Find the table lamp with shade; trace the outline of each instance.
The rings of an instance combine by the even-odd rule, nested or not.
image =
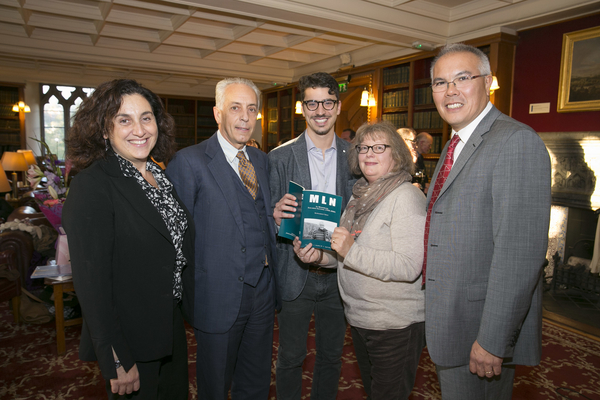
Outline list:
[[[0,164],[0,193],[9,192],[12,190],[11,186],[6,176],[6,174],[4,170]]]
[[[13,198],[17,198],[18,193],[17,184],[17,171],[27,171],[28,167],[28,164],[25,157],[22,153],[5,151],[2,156],[0,162],[2,166],[5,171],[12,171],[12,178]]]

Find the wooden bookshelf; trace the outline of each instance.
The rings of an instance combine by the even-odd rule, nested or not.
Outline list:
[[[25,148],[25,117],[24,112],[13,112],[12,107],[20,101],[24,101],[24,85],[5,83],[0,82],[0,153],[7,151],[14,151]]]
[[[209,99],[174,97],[161,96],[168,113],[174,118],[176,125],[176,141],[178,149],[199,143],[208,138],[217,131],[218,126],[214,118],[213,110],[214,100]]]

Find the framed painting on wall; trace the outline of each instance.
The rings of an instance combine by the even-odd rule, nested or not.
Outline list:
[[[563,34],[563,40],[558,99],[557,112],[563,112],[600,111],[600,26],[591,28]]]

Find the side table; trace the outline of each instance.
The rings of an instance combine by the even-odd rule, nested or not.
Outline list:
[[[74,287],[72,279],[62,281],[46,278],[44,281],[45,284],[53,286],[53,290],[55,311],[56,330],[57,352],[59,356],[66,353],[65,336],[64,327],[82,324],[82,318],[76,318],[65,321],[64,318],[63,292],[68,291],[74,291]]]

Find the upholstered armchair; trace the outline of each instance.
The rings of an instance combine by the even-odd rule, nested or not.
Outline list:
[[[27,275],[34,249],[32,237],[29,233],[17,230],[11,230],[0,233],[0,251],[8,250],[12,250],[16,259],[14,264],[18,269],[20,277],[19,281],[21,286],[26,287],[26,283]]]

